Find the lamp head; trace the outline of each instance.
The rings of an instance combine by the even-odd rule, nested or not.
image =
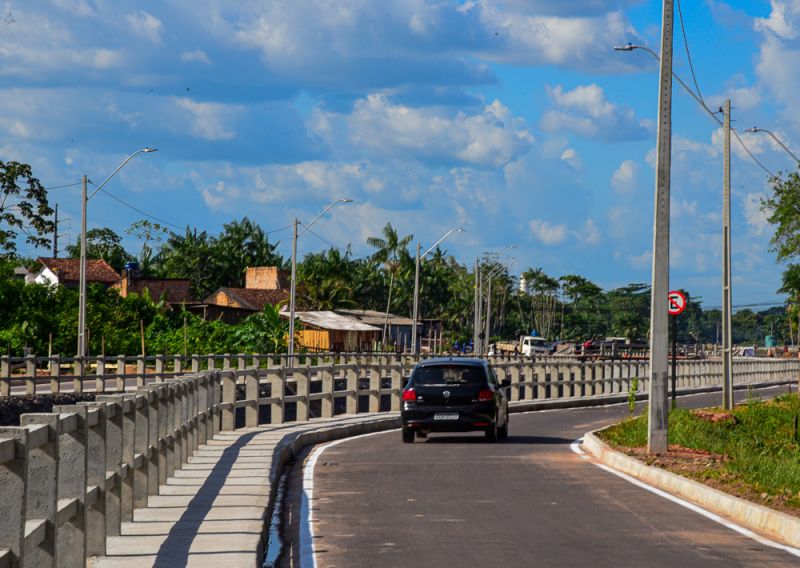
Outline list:
[[[350,203],[354,201],[350,198],[342,198],[338,200],[338,202],[345,203]]]
[[[158,151],[158,149],[157,148],[145,147],[142,150],[142,152],[146,153],[150,153]]]
[[[618,51],[632,51],[639,47],[631,43],[629,43],[623,46],[614,46],[613,50]]]
[[[753,126],[753,127],[745,129],[744,132],[749,133],[755,133],[760,131],[761,130],[757,127]]]

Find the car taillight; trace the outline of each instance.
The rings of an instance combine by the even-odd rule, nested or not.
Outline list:
[[[416,402],[417,398],[416,391],[412,388],[408,388],[403,391],[402,396],[403,401]]]
[[[479,392],[478,397],[478,401],[489,401],[493,400],[494,396],[494,392],[492,390],[488,389],[483,389]]]

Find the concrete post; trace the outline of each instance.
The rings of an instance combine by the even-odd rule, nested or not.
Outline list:
[[[165,436],[166,468],[166,476],[169,477],[173,476],[176,469],[176,461],[175,456],[177,445],[174,426],[175,422],[175,394],[176,390],[173,382],[167,382],[163,389],[166,403],[165,424]]]
[[[404,379],[403,372],[403,367],[402,363],[398,362],[396,364],[392,365],[390,369],[391,387],[392,391],[390,399],[390,410],[394,412],[400,411],[401,403],[401,394],[404,387],[403,380]]]
[[[309,402],[308,398],[309,388],[309,372],[307,367],[295,368],[293,373],[295,380],[296,395],[299,397],[296,403],[296,421],[301,422],[309,420]]]
[[[211,396],[212,414],[212,432],[210,437],[212,437],[221,431],[221,413],[220,404],[222,400],[221,377],[219,373],[215,372],[210,375],[211,379],[210,388],[209,392]]]
[[[159,431],[159,411],[160,395],[158,385],[149,385],[148,389],[141,392],[145,397],[147,408],[147,416],[148,420],[146,457],[147,493],[148,496],[157,495],[161,478],[160,472]]]
[[[232,372],[229,371],[224,373],[222,380],[222,399],[223,405],[221,423],[221,429],[224,431],[232,431],[235,427],[235,401],[236,397],[235,380]],[[227,359],[229,368],[230,359],[229,355]]]
[[[135,448],[135,430],[136,426],[135,403],[133,395],[123,395],[122,405],[122,462],[120,467],[121,489],[121,510],[120,514],[121,522],[132,522],[133,513],[134,475],[133,471]]]
[[[382,368],[380,364],[368,366],[367,371],[369,374],[369,387],[368,402],[369,400],[368,410],[371,414],[379,412],[380,406],[381,367]]]
[[[121,393],[125,392],[125,355],[117,355],[117,371],[116,386],[115,391]]]
[[[86,555],[86,521],[87,457],[87,419],[88,409],[84,407],[71,406],[63,408],[68,412],[60,413],[59,422],[60,437],[58,442],[59,450],[58,479],[58,507],[56,527],[56,538],[58,549],[58,565],[73,568],[84,568]],[[59,407],[54,407],[54,412],[60,412]]]
[[[36,391],[36,377],[35,356],[31,355],[24,356],[26,370],[25,377],[25,389],[27,395],[35,395]]]
[[[136,385],[137,389],[143,387],[146,382],[145,372],[146,374],[146,363],[145,356],[139,356],[136,360]]]
[[[105,358],[104,356],[98,356],[96,359],[96,363],[94,376],[95,380],[95,392],[100,393],[104,393],[106,389],[106,384],[105,375],[106,371]]]
[[[321,400],[321,418],[329,418],[333,416],[334,402],[334,378],[335,374],[334,363],[332,362],[320,367],[321,387],[321,392],[325,395]]]
[[[149,430],[148,403],[145,395],[140,392],[132,396],[134,407],[135,432],[134,437],[133,482],[133,508],[139,508],[147,507],[148,487],[147,455]]]
[[[271,416],[270,421],[271,424],[282,424],[284,421],[284,402],[285,380],[285,372],[283,368],[279,367],[269,368],[267,374],[267,379],[270,385],[271,398],[279,398],[277,402],[272,403],[270,412]]]
[[[159,354],[155,356],[155,382],[163,382],[165,379],[165,364],[164,355]]]
[[[5,549],[9,551],[10,560],[9,566],[24,566],[26,502],[27,470],[26,458],[27,454],[28,433],[27,429],[12,427],[0,427],[0,496],[0,549]]]
[[[10,395],[10,390],[11,384],[10,380],[11,374],[11,366],[9,357],[3,355],[0,359],[0,396],[6,397]]]
[[[106,515],[106,453],[107,449],[106,430],[106,407],[105,403],[89,402],[82,402],[77,405],[87,408],[87,484],[86,511],[86,556],[101,556],[106,554],[106,528],[107,524]]]
[[[183,370],[183,357],[179,355],[175,355],[173,359],[173,375],[180,375]]]
[[[245,398],[247,402],[245,409],[245,427],[254,427],[258,426],[259,411],[258,398],[259,400],[258,377],[256,369],[248,370],[244,380],[245,384]]]
[[[20,422],[23,427],[34,427],[43,428],[47,435],[39,437],[39,441],[35,444],[31,435],[27,447],[26,511],[24,517],[28,527],[39,526],[43,533],[40,543],[26,542],[25,565],[45,568],[58,565],[56,556],[58,551],[56,545],[58,457],[59,419],[58,414],[25,414],[20,417]]]
[[[516,363],[511,366],[510,371],[510,377],[511,381],[510,394],[509,400],[513,402],[520,400],[520,367]]]
[[[106,531],[107,536],[116,536],[120,535],[121,511],[121,493],[122,479],[120,473],[120,469],[122,461],[122,442],[123,438],[122,427],[123,397],[118,395],[97,396],[96,402],[105,404],[106,465],[105,465]]]
[[[191,372],[194,373],[199,373],[200,371],[200,363],[199,356],[196,354],[192,354],[191,357]]]
[[[60,354],[56,354],[50,358],[50,390],[51,394],[56,394],[60,392],[60,380],[61,370],[60,365],[61,359]]]
[[[75,393],[82,393],[84,390],[83,386],[84,382],[85,370],[86,365],[84,357],[77,356],[74,361],[74,368],[73,389]]]
[[[357,368],[351,366],[346,369],[346,388],[347,392],[346,399],[346,414],[356,414],[358,407],[358,372]]]

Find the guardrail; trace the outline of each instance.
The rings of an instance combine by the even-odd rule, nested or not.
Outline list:
[[[98,393],[96,401],[54,408],[52,413],[22,415],[20,427],[0,427],[0,567],[84,566],[87,557],[105,554],[107,536],[119,535],[121,522],[132,520],[133,509],[146,506],[150,495],[156,495],[164,481],[190,459],[195,449],[221,431],[321,417],[399,409],[403,385],[416,361],[410,357],[353,355],[348,359],[318,357],[292,367],[255,365],[229,359],[229,368],[202,371],[175,378],[153,377],[154,383],[134,386],[131,391],[109,394]],[[498,358],[492,362],[499,379],[510,378],[510,400],[585,399],[629,391],[632,378],[638,378],[640,391],[648,390],[646,362],[585,362],[555,359],[540,361]],[[733,365],[736,384],[797,381],[800,370],[800,359],[737,359]],[[678,363],[678,388],[718,385],[721,377],[721,361],[684,361]]]

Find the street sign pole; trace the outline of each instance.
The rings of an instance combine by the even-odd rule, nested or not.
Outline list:
[[[672,398],[671,407],[674,411],[676,407],[676,389],[677,381],[676,376],[677,354],[677,325],[678,317],[685,309],[687,305],[687,300],[685,295],[681,291],[671,290],[668,295],[668,313],[672,320],[672,361],[671,376]]]

